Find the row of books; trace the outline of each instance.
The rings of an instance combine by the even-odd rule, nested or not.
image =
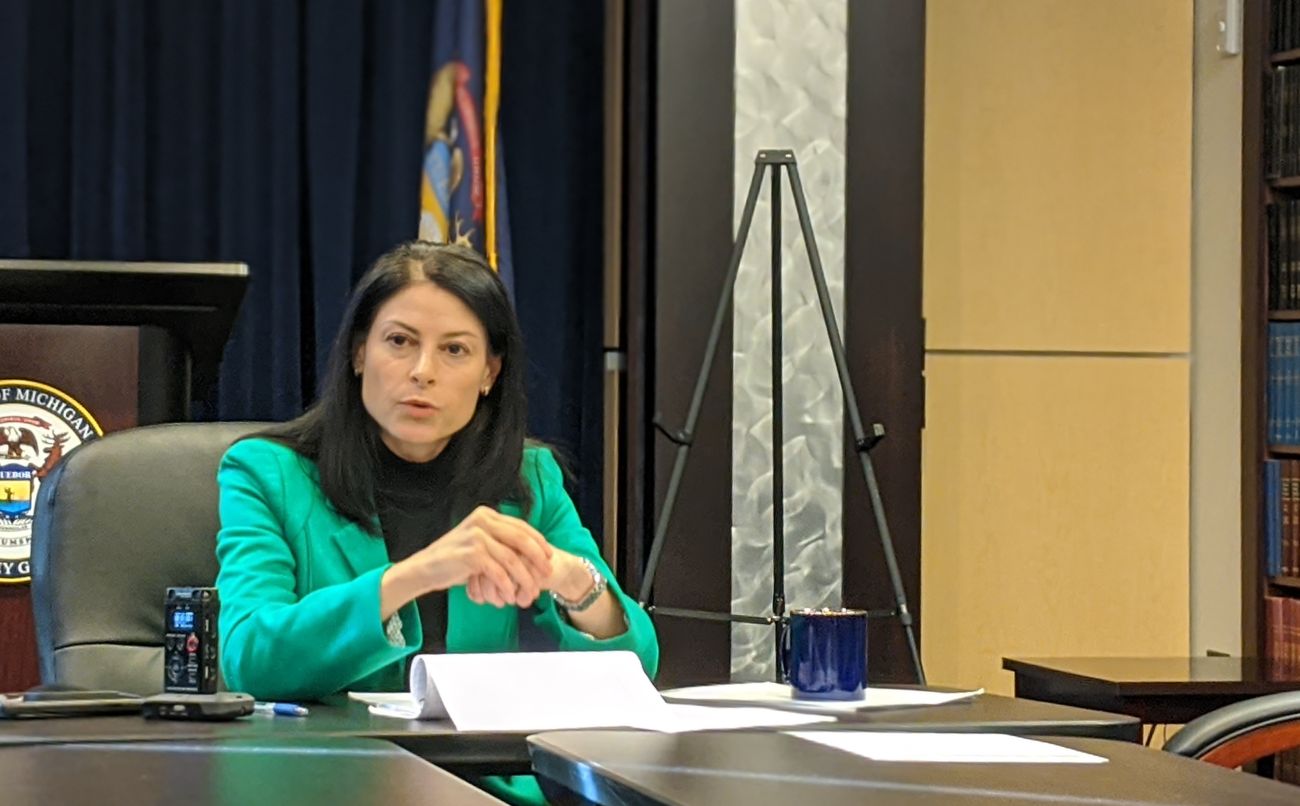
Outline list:
[[[1268,306],[1270,310],[1300,310],[1300,200],[1293,199],[1285,200],[1280,199],[1267,207],[1267,242]]]
[[[1300,748],[1279,752],[1273,756],[1273,779],[1287,784],[1300,784]]]
[[[1300,445],[1300,322],[1269,322],[1268,329],[1267,391],[1267,438],[1270,445]]]
[[[1288,177],[1300,174],[1300,65],[1275,66],[1269,73],[1264,95],[1264,147],[1263,154],[1267,176],[1271,178]]]
[[[1274,775],[1275,780],[1293,784],[1300,784],[1300,749],[1292,749],[1277,754],[1275,758]]]
[[[1300,576],[1300,461],[1266,461],[1265,466],[1265,545],[1268,576]],[[1265,163],[1269,178],[1300,175],[1300,67],[1277,67],[1271,72],[1265,94]],[[1273,444],[1297,444],[1300,440],[1300,411],[1296,375],[1300,368],[1300,329],[1290,323],[1273,323],[1269,330],[1269,441]],[[1300,310],[1300,200],[1279,200],[1268,207],[1267,240],[1268,303],[1269,310]],[[1268,596],[1264,599],[1267,635],[1266,656],[1273,660],[1279,672],[1289,674],[1300,670],[1300,599]],[[1273,53],[1300,48],[1300,0],[1271,0],[1270,48]],[[1300,783],[1300,750],[1292,750],[1276,755],[1273,777],[1283,782]]]
[[[1296,0],[1272,0],[1270,11],[1270,46],[1273,51],[1282,51],[1296,48],[1300,48],[1300,2]]]
[[[1266,596],[1264,611],[1266,635],[1265,656],[1269,663],[1268,673],[1276,679],[1291,679],[1300,674],[1300,600],[1287,597]],[[1300,750],[1291,750],[1275,755],[1274,768],[1274,779],[1288,783],[1300,783]]]
[[[1269,672],[1276,675],[1289,675],[1300,671],[1300,599],[1281,596],[1264,596],[1264,608],[1266,635],[1265,656],[1269,663]]]

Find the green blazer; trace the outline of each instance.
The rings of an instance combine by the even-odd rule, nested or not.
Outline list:
[[[224,455],[218,473],[221,527],[215,544],[219,565],[221,667],[227,687],[267,700],[312,700],[341,691],[405,691],[404,659],[420,650],[422,631],[418,610],[413,601],[399,611],[406,647],[392,645],[380,616],[380,579],[390,563],[384,541],[337,514],[320,489],[315,465],[286,446],[254,438],[236,443]],[[527,519],[554,546],[592,561],[605,575],[627,614],[628,628],[622,635],[600,641],[570,626],[546,594],[538,599],[535,623],[564,650],[632,649],[652,677],[658,669],[658,646],[653,625],[642,609],[620,590],[563,487],[562,474],[549,450],[527,447],[522,464],[523,475],[532,488],[534,503]],[[448,591],[447,652],[510,652],[518,648],[518,608],[471,603],[462,585]],[[522,518],[519,507],[502,503],[499,511]]]

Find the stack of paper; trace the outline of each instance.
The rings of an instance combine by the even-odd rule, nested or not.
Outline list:
[[[409,719],[449,719],[459,731],[531,731],[601,727],[631,727],[665,732],[752,727],[785,727],[831,721],[830,717],[791,713],[765,708],[713,708],[696,705],[671,705],[665,702],[647,678],[636,655],[628,651],[568,652],[422,655],[412,661],[409,694],[351,694],[352,698],[369,703],[373,714]]]
[[[839,714],[866,710],[939,705],[971,699],[983,693],[983,689],[952,692],[941,692],[916,689],[867,687],[864,699],[848,701],[801,700],[794,697],[790,686],[771,682],[754,682],[703,686],[675,689],[662,692],[665,701],[680,703],[723,705],[745,705],[805,712]]]

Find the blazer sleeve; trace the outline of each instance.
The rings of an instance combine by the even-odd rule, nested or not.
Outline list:
[[[421,642],[414,603],[399,611],[407,647],[395,646],[386,636],[380,613],[380,581],[389,564],[373,569],[349,581],[318,589],[300,597],[297,593],[297,562],[283,518],[288,492],[279,452],[270,446],[246,440],[229,449],[218,470],[220,527],[215,547],[220,566],[217,581],[220,597],[221,666],[227,687],[264,699],[316,699],[343,689],[351,683],[417,651]]]
[[[591,561],[607,580],[609,589],[618,599],[625,613],[628,627],[624,633],[605,639],[597,639],[572,626],[549,595],[544,595],[537,600],[538,614],[533,621],[557,642],[560,650],[630,650],[637,654],[646,673],[653,678],[658,670],[659,648],[653,623],[637,602],[623,592],[609,568],[601,557],[594,539],[581,522],[575,507],[563,484],[563,474],[550,451],[541,447],[528,450],[532,460],[526,464],[535,495],[530,521],[553,546]]]

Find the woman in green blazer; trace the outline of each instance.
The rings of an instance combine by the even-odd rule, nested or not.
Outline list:
[[[563,487],[562,473],[548,449],[526,444],[522,345],[518,324],[501,282],[482,257],[468,248],[411,241],[382,256],[357,284],[336,340],[321,398],[304,416],[232,445],[219,467],[221,529],[217,537],[223,675],[228,686],[263,699],[302,700],[348,690],[405,690],[407,660],[419,652],[494,652],[519,650],[521,627],[546,636],[560,650],[629,649],[637,654],[649,676],[657,671],[658,647],[651,620],[619,588]],[[541,802],[540,793],[531,778],[484,781],[489,788],[515,802]]]

